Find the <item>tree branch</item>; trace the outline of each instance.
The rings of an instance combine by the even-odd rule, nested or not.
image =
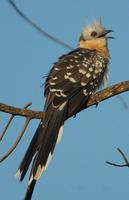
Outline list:
[[[124,92],[129,91],[129,81],[124,81],[126,82],[122,82],[109,87],[105,89],[95,93],[89,100],[88,102],[79,112],[87,108],[103,101],[114,96]],[[28,109],[23,109],[15,107],[1,103],[0,104],[0,111],[14,115],[26,117],[29,117],[31,119],[42,119],[43,121],[44,116],[44,112],[40,111],[35,111]],[[69,117],[71,117],[70,115]]]
[[[11,115],[7,123],[2,132],[0,136],[0,140],[1,142],[9,126],[13,120],[15,116],[16,115],[12,114]],[[30,102],[26,104],[25,103],[24,109],[28,109],[27,108],[32,105],[32,103]]]
[[[26,128],[28,127],[29,123],[32,119],[38,119],[43,120],[44,118],[44,112],[40,111],[35,111],[27,109],[31,104],[29,103],[26,105],[25,105],[23,109],[22,109],[4,104],[2,103],[0,103],[0,111],[2,112],[11,114],[11,116],[8,121],[4,129],[3,130],[1,135],[0,138],[2,140],[5,134],[7,129],[14,118],[16,116],[21,116],[26,118],[25,124],[23,126],[21,131],[20,132],[18,137],[12,147],[8,150],[4,156],[0,158],[0,162],[4,161],[14,150],[16,148],[25,132]],[[78,111],[78,113],[83,110],[93,105],[95,105],[99,103],[100,102],[119,94],[123,92],[129,91],[129,81],[124,81],[126,82],[122,82],[107,88],[92,95],[88,102]],[[123,157],[124,159],[126,164],[120,166],[127,166],[128,161],[122,152],[123,151],[119,151]],[[120,165],[114,164],[116,163],[107,162],[108,164],[116,166],[118,166]],[[69,119],[72,116],[68,116]]]
[[[30,119],[31,118],[27,117],[23,127],[18,136],[18,137],[13,145],[6,153],[1,159],[0,157],[0,163],[4,161],[7,157],[10,157],[8,156],[12,153],[19,143],[27,128],[29,124],[30,120]]]
[[[3,112],[8,113],[14,115],[25,117],[30,117],[30,119],[42,119],[44,117],[44,113],[41,111],[33,111],[28,109],[28,110],[20,108],[19,108],[12,106],[6,104],[0,103],[0,111]]]
[[[122,157],[124,161],[124,164],[117,164],[112,162],[106,161],[107,164],[117,167],[129,167],[129,162],[126,156],[120,148],[117,149],[120,154]]]

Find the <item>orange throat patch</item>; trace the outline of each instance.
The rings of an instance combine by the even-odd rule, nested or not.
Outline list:
[[[105,56],[103,57],[108,57],[108,58],[110,57],[109,52],[107,45],[107,40],[104,38],[97,38],[99,39],[89,40],[83,41],[85,40],[80,40],[79,45],[80,48],[84,48],[98,51],[99,52]]]

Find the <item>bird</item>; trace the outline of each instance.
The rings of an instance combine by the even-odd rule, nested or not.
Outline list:
[[[108,30],[105,28],[100,20],[96,20],[87,25],[82,29],[77,47],[71,51],[66,54],[59,57],[57,62],[53,64],[53,65],[46,78],[44,86],[44,92],[45,100],[44,109],[45,117],[40,121],[37,129],[23,158],[17,171],[16,175],[22,182],[28,170],[32,161],[32,165],[27,188],[25,195],[24,200],[31,200],[32,196],[36,183],[46,169],[49,164],[56,146],[60,141],[63,133],[63,129],[65,121],[69,118],[76,115],[77,113],[85,107],[88,101],[97,90],[101,87],[103,87],[107,84],[109,67],[110,55],[108,47],[108,39],[114,38],[108,35],[113,30]]]

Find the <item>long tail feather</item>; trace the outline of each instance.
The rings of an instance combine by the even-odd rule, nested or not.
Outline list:
[[[67,105],[66,107],[67,102],[62,103],[58,108],[54,108],[51,104],[50,106],[45,114],[45,118],[44,123],[41,122],[38,127],[26,153],[18,169],[17,174],[20,178],[21,182],[25,176],[31,162],[33,158],[34,158],[31,170],[29,181],[24,200],[30,200],[32,196],[36,182],[40,177],[43,172],[44,171],[45,171],[52,157],[53,152],[56,144],[59,142],[62,135],[63,127],[67,112]]]
[[[30,185],[28,185],[24,199],[25,200],[31,200],[31,199],[33,192],[36,182],[37,181],[33,179],[33,180]]]
[[[41,134],[40,136],[41,130],[41,124],[40,124],[37,129],[28,148],[24,157],[23,158],[19,167],[16,174],[16,177],[19,177],[20,175],[20,180],[21,182],[24,178],[31,162],[36,152],[40,141],[40,138]]]
[[[46,134],[42,141],[41,142],[41,146],[36,156],[35,162],[32,169],[31,178],[33,177],[33,178],[37,180],[41,175],[44,170],[46,170],[47,165],[48,167],[48,163],[49,163],[51,158],[56,144],[59,139],[58,137],[60,137],[60,129],[64,123],[66,116],[66,112],[67,112],[65,104],[59,107],[59,109],[53,111],[53,113],[51,109],[50,108],[50,112],[52,113],[47,112],[48,116],[49,114],[50,120],[47,125],[46,129],[44,129],[44,130]],[[51,117],[50,115],[51,114]]]

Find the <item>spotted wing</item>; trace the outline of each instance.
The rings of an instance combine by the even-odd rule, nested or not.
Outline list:
[[[104,75],[105,70],[106,66],[107,63],[106,63],[100,59],[100,61],[98,60],[98,56],[95,50],[81,49],[79,48],[75,50],[64,56],[60,58],[58,62],[54,64],[53,68],[52,68],[46,81],[45,88],[45,94],[47,97],[46,103],[45,107],[52,103],[56,107],[60,106],[63,102],[67,101],[69,102],[68,115],[76,114],[77,110],[85,103],[88,98],[95,90],[100,84]]]

